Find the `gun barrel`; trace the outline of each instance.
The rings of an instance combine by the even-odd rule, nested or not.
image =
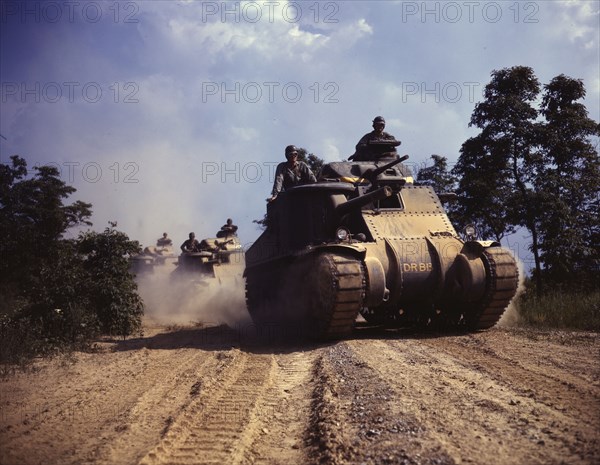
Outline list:
[[[338,215],[342,216],[350,212],[351,210],[360,208],[372,202],[386,198],[392,195],[393,191],[388,185],[383,187],[369,193],[356,198],[350,200],[342,204],[337,206],[335,210]]]
[[[364,178],[369,180],[373,185],[377,177],[382,173],[388,169],[404,161],[410,157],[408,155],[404,155],[404,156],[394,160],[391,162],[377,168],[373,170],[369,169],[363,175]]]

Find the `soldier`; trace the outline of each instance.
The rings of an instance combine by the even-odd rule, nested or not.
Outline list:
[[[232,219],[228,217],[226,224],[222,226],[220,232],[222,236],[235,235],[238,228],[237,226],[232,223]],[[221,237],[218,232],[217,237]]]
[[[290,145],[285,148],[285,154],[287,161],[281,163],[277,166],[273,188],[271,197],[266,201],[270,202],[274,200],[282,190],[286,190],[294,186],[316,182],[316,178],[306,163],[298,160],[298,150],[294,145]]]
[[[170,246],[172,245],[172,241],[168,236],[166,232],[164,233],[163,233],[162,237],[157,240],[157,247],[165,247]]]
[[[376,116],[373,121],[373,126],[374,130],[372,132],[368,133],[362,137],[356,146],[356,153],[349,158],[350,160],[361,161],[371,160],[373,157],[368,148],[369,141],[374,141],[395,140],[394,136],[384,131],[385,125],[385,119],[381,116]]]
[[[199,252],[201,249],[200,244],[195,238],[195,233],[190,231],[189,235],[189,239],[185,241],[184,242],[180,247],[183,253],[190,253]]]

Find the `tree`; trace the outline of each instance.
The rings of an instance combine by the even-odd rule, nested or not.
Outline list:
[[[515,232],[507,202],[512,194],[512,187],[507,181],[509,177],[508,167],[503,157],[485,156],[492,153],[482,136],[477,136],[466,141],[461,148],[461,154],[452,172],[459,179],[456,191],[459,201],[452,208],[452,215],[454,220],[461,229],[468,223],[474,224],[482,237],[487,238],[492,238],[499,242],[505,235]]]
[[[531,68],[521,66],[492,71],[492,80],[485,88],[484,101],[476,105],[469,125],[481,128],[481,133],[463,144],[460,157],[453,173],[461,178],[458,193],[462,198],[461,215],[473,216],[479,225],[484,223],[499,241],[505,234],[513,231],[515,226],[525,226],[531,234],[531,249],[534,256],[538,288],[541,293],[541,263],[539,245],[539,212],[541,199],[533,185],[543,168],[543,159],[536,150],[539,126],[536,122],[538,112],[532,105],[540,91],[540,85]]]
[[[17,361],[25,355],[30,356],[42,353],[50,348],[66,344],[85,343],[100,332],[125,336],[140,331],[143,306],[133,277],[129,272],[128,255],[140,252],[139,242],[130,240],[124,233],[115,230],[116,222],[102,233],[84,232],[75,240],[62,238],[65,231],[75,225],[90,225],[91,205],[80,200],[66,206],[63,201],[76,190],[59,179],[57,169],[50,167],[36,167],[34,176],[27,178],[27,164],[21,157],[13,156],[11,165],[0,165],[0,225],[3,235],[0,246],[0,361]]]
[[[448,171],[448,167],[447,158],[439,155],[434,154],[430,156],[433,161],[433,165],[419,169],[417,173],[417,183],[427,185],[433,187],[436,192],[441,193],[450,192],[454,190],[456,183],[456,177]]]
[[[461,201],[457,212],[464,218],[472,218],[499,239],[519,226],[525,227],[531,234],[531,247],[535,262],[534,278],[538,295],[542,294],[542,284],[546,279],[554,283],[597,282],[600,265],[600,252],[597,244],[600,236],[599,215],[600,165],[597,148],[590,143],[590,138],[600,136],[600,125],[589,118],[585,106],[577,101],[586,96],[582,81],[559,75],[544,87],[544,92],[539,112],[532,105],[541,90],[537,79],[530,68],[518,66],[492,72],[492,80],[485,88],[485,101],[476,105],[470,124],[481,129],[481,133],[463,143],[458,163],[452,172],[460,178],[457,192]]]
[[[65,231],[73,226],[82,224],[91,225],[88,219],[91,215],[91,204],[79,201],[64,206],[64,202],[76,189],[67,185],[59,178],[59,171],[54,167],[45,166],[33,168],[36,172],[32,177],[27,178],[27,165],[24,159],[16,155],[11,157],[11,165],[0,165],[0,227],[3,235],[0,244],[0,295],[2,295],[4,311],[14,301],[13,297],[20,295],[32,288],[40,277],[41,270],[45,266],[52,267],[52,260],[56,259],[55,251]]]
[[[298,160],[307,163],[307,164],[316,177],[318,177],[321,169],[325,161],[312,153],[308,153],[306,149],[302,148],[298,148]]]
[[[436,193],[441,194],[453,192],[456,186],[457,179],[448,169],[447,158],[439,155],[434,154],[430,156],[433,161],[433,166],[423,167],[417,171],[416,178],[418,184],[425,185],[432,187]],[[445,206],[450,217],[453,223],[457,221],[452,212],[453,205],[454,201],[441,197],[441,201]]]
[[[434,154],[430,156],[434,165],[420,168],[416,174],[416,180],[418,184],[425,185],[432,187],[436,193],[441,194],[454,192],[457,183],[457,179],[448,169],[447,158],[439,155]],[[445,199],[442,195],[440,198],[445,207],[449,217],[454,225],[460,229],[464,228],[468,221],[462,221],[461,217],[455,214],[456,204],[454,199]]]
[[[582,81],[561,74],[546,84],[541,106],[541,113],[546,121],[540,131],[540,145],[544,163],[544,170],[535,182],[536,190],[543,195],[540,222],[541,259],[544,263],[544,276],[555,283],[583,284],[593,282],[597,283],[599,279],[600,252],[598,246],[600,223],[599,213],[600,209],[600,162],[597,149],[591,144],[589,138],[600,135],[600,125],[589,118],[585,106],[577,101],[585,97],[585,88]]]

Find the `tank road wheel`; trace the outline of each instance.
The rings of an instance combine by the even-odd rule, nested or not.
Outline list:
[[[518,285],[518,269],[515,259],[509,251],[500,247],[492,247],[484,250],[482,254],[482,259],[484,263],[486,274],[486,291],[479,307],[465,314],[465,320],[468,328],[472,330],[487,329],[495,325],[516,293]]]

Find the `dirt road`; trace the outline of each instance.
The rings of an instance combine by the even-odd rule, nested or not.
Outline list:
[[[353,339],[327,344],[284,342],[285,337],[260,342],[248,334],[223,327],[188,327],[150,327],[143,338],[99,343],[95,351],[38,362],[25,372],[5,373],[0,382],[0,464],[318,464],[448,464],[459,463],[492,464],[600,464],[600,335],[588,333],[546,332],[505,328],[469,335],[418,334],[359,327]]]

